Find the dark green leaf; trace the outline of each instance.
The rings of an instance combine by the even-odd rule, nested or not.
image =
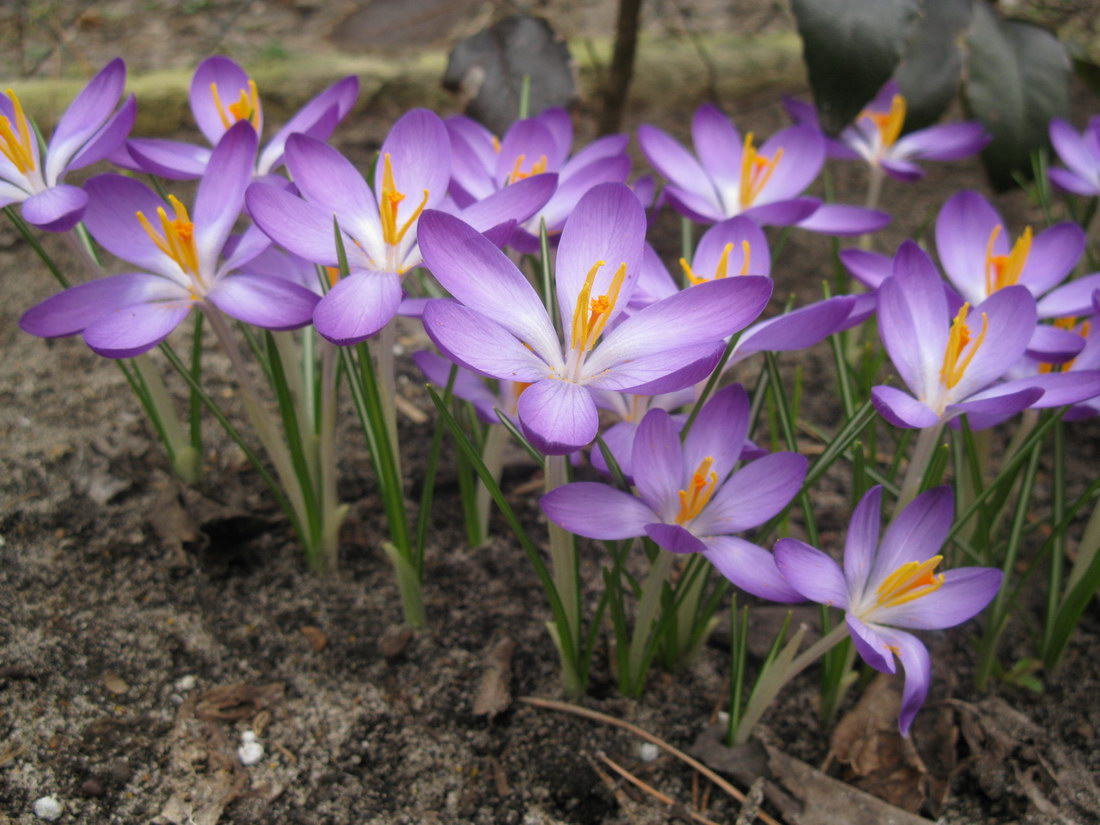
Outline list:
[[[912,30],[909,42],[895,76],[900,92],[906,99],[907,109],[904,127],[907,132],[926,127],[936,122],[952,102],[959,88],[963,63],[962,40],[971,21],[973,0],[923,0],[920,15]]]

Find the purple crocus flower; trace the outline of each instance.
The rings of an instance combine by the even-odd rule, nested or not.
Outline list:
[[[936,221],[936,244],[945,274],[964,300],[976,305],[1006,286],[1018,284],[1028,289],[1037,302],[1037,318],[1044,319],[1090,314],[1093,291],[1100,289],[1100,272],[1088,275],[1060,286],[1077,264],[1085,248],[1085,235],[1077,225],[1068,222],[1055,225],[1033,236],[1029,226],[1011,245],[1003,219],[985,198],[973,191],[962,191],[950,198],[941,209]],[[1082,338],[1052,326],[1042,325],[1037,327],[1028,348],[1029,353],[1043,360],[1063,360],[1073,357],[1081,348]]]
[[[480,420],[490,424],[499,423],[497,408],[510,418],[517,417],[519,398],[529,385],[521,382],[499,381],[496,389],[491,388],[485,378],[459,366],[456,371],[453,387],[454,395],[472,404]],[[447,386],[453,364],[438,354],[425,350],[412,353],[412,360],[430,382],[442,388]]]
[[[221,261],[231,231],[240,214],[256,150],[256,132],[247,124],[239,124],[228,131],[211,155],[209,170],[200,183],[192,213],[174,196],[167,203],[135,179],[112,174],[96,176],[85,185],[90,199],[84,223],[98,242],[111,253],[138,266],[142,271],[108,277],[75,286],[49,298],[26,312],[18,323],[27,333],[50,338],[81,333],[91,349],[105,357],[124,358],[143,353],[165,339],[196,305],[221,311],[238,320],[268,329],[292,329],[309,323],[318,296],[289,280],[240,272],[271,243],[255,226],[232,244],[232,252]]]
[[[89,197],[78,187],[61,183],[67,172],[88,166],[107,157],[122,144],[133,125],[136,109],[133,94],[118,107],[126,79],[125,63],[117,57],[99,71],[68,107],[62,116],[42,157],[37,135],[14,90],[0,96],[0,207],[20,202],[22,216],[28,223],[51,232],[65,232],[80,222]]]
[[[353,344],[377,333],[397,314],[402,298],[401,275],[422,262],[417,237],[417,223],[423,211],[439,204],[446,195],[450,174],[450,149],[446,130],[437,115],[426,110],[411,110],[395,123],[382,146],[372,190],[354,166],[335,149],[306,135],[293,135],[286,141],[286,163],[302,198],[274,184],[258,182],[249,188],[246,201],[253,219],[273,240],[300,257],[329,267],[339,263],[333,228],[334,217],[341,228],[350,271],[348,277],[337,281],[316,307],[314,322],[320,333],[337,344]],[[524,218],[544,203],[554,188],[554,176],[536,175],[470,207],[461,214],[482,232],[504,223]]]
[[[675,553],[702,552],[728,580],[750,593],[775,601],[799,601],[802,597],[781,576],[769,551],[733,535],[758,526],[782,510],[800,489],[808,465],[804,457],[785,451],[764,456],[730,474],[742,456],[748,430],[749,406],[747,395],[739,384],[721,389],[703,408],[682,444],[677,426],[665,411],[656,409],[647,413],[638,429],[633,448],[633,479],[637,494],[632,495],[605,484],[589,482],[572,483],[547,493],[540,502],[549,519],[572,533],[596,539],[615,540],[647,535],[664,549]]]
[[[743,214],[760,224],[792,225],[833,234],[859,235],[882,228],[889,220],[888,214],[849,206],[824,204],[818,199],[801,196],[821,171],[825,157],[825,141],[819,130],[806,126],[794,126],[778,132],[757,149],[752,132],[743,136],[717,108],[708,104],[697,109],[691,127],[696,156],[691,154],[681,143],[659,128],[643,124],[637,133],[640,146],[652,166],[670,182],[664,193],[677,211],[697,222],[712,223]]]
[[[256,83],[235,61],[223,56],[212,56],[201,62],[194,73],[190,89],[190,105],[197,124],[211,147],[216,146],[226,132],[238,122],[249,122],[259,137],[263,130],[263,110]],[[355,75],[340,80],[305,104],[271,139],[256,158],[254,176],[263,177],[283,164],[285,142],[293,134],[300,133],[325,141],[351,110],[358,96],[359,84]],[[189,179],[201,177],[207,169],[212,148],[172,140],[140,138],[128,141],[123,151],[116,153],[115,162],[121,166],[171,179]]]
[[[921,429],[934,426],[965,413],[975,427],[983,416],[1008,416],[1025,408],[1042,396],[1042,388],[995,385],[1024,354],[1036,323],[1035,300],[1023,286],[1005,286],[973,309],[965,302],[952,319],[943,283],[931,260],[914,242],[906,241],[895,256],[893,275],[882,284],[878,293],[879,332],[893,364],[912,395],[894,387],[876,386],[871,393],[876,409],[895,426]]]
[[[914,181],[923,177],[925,171],[913,161],[920,160],[949,161],[971,156],[982,150],[992,138],[978,122],[965,122],[936,125],[902,135],[907,109],[905,98],[899,92],[896,82],[890,80],[849,126],[840,133],[839,139],[827,139],[827,154],[831,157],[845,159],[862,159],[872,167],[877,167],[898,180]],[[812,105],[801,101],[785,100],[785,106],[797,123],[820,129],[816,111]]]
[[[770,279],[752,276],[711,281],[650,306],[614,327],[614,321],[628,303],[638,276],[646,224],[642,206],[624,184],[601,184],[584,196],[563,230],[556,263],[557,301],[567,339],[563,345],[536,291],[509,259],[494,245],[463,222],[443,213],[425,213],[419,228],[426,266],[458,301],[432,300],[424,310],[425,329],[439,349],[458,364],[494,378],[533,384],[519,398],[520,425],[536,447],[549,454],[567,454],[593,441],[598,428],[597,411],[590,390],[603,389],[661,394],[691,385],[707,374],[721,354],[723,338],[744,326],[761,312],[771,293]]]
[[[1060,159],[1067,168],[1050,168],[1047,173],[1051,181],[1064,190],[1087,197],[1100,196],[1100,116],[1094,116],[1080,135],[1064,120],[1056,118],[1051,121],[1049,131],[1051,142]]]
[[[893,521],[880,541],[881,486],[868,491],[854,510],[845,545],[843,567],[826,554],[796,539],[780,539],[775,546],[775,561],[787,582],[806,599],[845,610],[850,635],[863,660],[880,672],[896,673],[895,655],[901,662],[906,676],[898,728],[907,737],[913,719],[927,696],[931,677],[931,664],[928,650],[915,636],[900,629],[943,629],[963,623],[981,611],[994,597],[1002,582],[1001,570],[973,567],[934,573],[943,557],[938,554],[952,525],[953,503],[950,488],[942,486],[919,495]]]
[[[445,122],[451,141],[453,170],[450,190],[457,206],[464,207],[534,174],[551,173],[558,175],[558,188],[548,202],[518,228],[510,243],[522,252],[537,253],[540,224],[545,221],[548,234],[557,235],[582,196],[595,185],[605,182],[624,182],[630,173],[631,161],[625,150],[629,139],[626,135],[610,135],[597,139],[572,156],[573,128],[570,116],[564,109],[550,108],[536,117],[516,121],[500,141],[481,124],[462,116],[448,118]]]

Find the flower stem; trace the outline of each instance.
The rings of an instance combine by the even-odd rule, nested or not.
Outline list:
[[[489,425],[482,453],[482,460],[495,479],[499,482],[502,473],[504,449],[508,441],[509,433],[502,425]],[[488,538],[491,501],[491,493],[487,486],[479,478],[477,486],[475,500],[477,524],[482,543]]]
[[[628,672],[620,677],[624,685],[623,692],[629,696],[640,696],[644,682],[644,673],[647,660],[646,654],[647,644],[658,620],[661,604],[661,595],[671,569],[673,554],[663,549],[659,549],[648,574],[642,585],[641,597],[637,609],[634,628],[630,644],[628,662]]]
[[[555,587],[559,593],[567,626],[555,628],[558,634],[568,634],[573,643],[573,650],[580,650],[580,598],[578,582],[579,572],[573,536],[550,520],[548,524],[552,575]],[[546,456],[545,473],[545,492],[549,493],[567,483],[567,457],[558,455]],[[579,663],[566,663],[563,656],[564,676],[567,691],[578,689],[579,679],[569,674]]]
[[[900,513],[908,503],[912,501],[920,491],[920,487],[929,464],[936,450],[942,425],[938,424],[921,430],[903,482],[895,508],[895,514]]]
[[[885,175],[881,167],[877,164],[872,164],[869,169],[868,187],[864,205],[868,210],[877,208]],[[870,250],[873,245],[873,233],[866,233],[860,236],[858,247],[863,250]]]

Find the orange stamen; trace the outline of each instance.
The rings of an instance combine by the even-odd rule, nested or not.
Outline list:
[[[713,496],[718,486],[717,474],[711,470],[713,463],[713,457],[707,457],[700,463],[692,477],[689,487],[678,492],[680,508],[675,520],[679,524],[684,524],[699,515]]]
[[[238,100],[226,106],[222,102],[216,83],[210,83],[211,94],[223,126],[226,130],[241,120],[248,120],[258,133],[261,127],[261,111],[257,85],[250,77],[247,82],[248,90],[242,89]]]
[[[959,382],[984,341],[988,327],[988,319],[986,313],[982,312],[982,328],[977,338],[972,342],[970,330],[966,322],[970,307],[969,303],[964,303],[952,323],[940,371],[940,380],[948,388],[954,388]],[[972,343],[969,350],[964,357],[963,352]]]
[[[740,204],[742,209],[749,207],[765,187],[776,169],[783,155],[783,149],[779,147],[772,158],[759,154],[753,144],[753,132],[745,135],[742,154],[740,184]]]
[[[548,163],[546,155],[541,155],[538,161],[534,162],[531,167],[530,171],[524,172],[522,167],[527,155],[521,154],[517,156],[512,172],[509,174],[508,183],[510,184],[525,179],[534,175],[540,174],[546,171]]]
[[[889,111],[884,113],[864,110],[860,115],[870,119],[878,129],[883,145],[888,148],[895,143],[900,135],[905,119],[907,107],[904,97],[899,94],[895,94],[892,99]]]
[[[174,218],[170,220],[164,207],[157,207],[157,213],[162,228],[159,233],[141,211],[136,212],[136,217],[151,239],[160,250],[180,266],[183,271],[200,279],[197,251],[194,238],[194,226],[184,205],[170,194],[168,199],[175,213]]]
[[[379,201],[379,209],[384,241],[391,246],[398,245],[422,213],[429,199],[429,191],[425,189],[420,203],[409,218],[399,228],[397,221],[399,205],[407,196],[396,189],[390,153],[386,153],[383,160],[384,166],[382,192]]]
[[[728,274],[729,258],[734,245],[730,242],[726,244],[720,257],[713,280],[725,278]],[[679,262],[689,282],[694,285],[706,282],[707,278],[698,276],[685,258],[680,258]],[[743,260],[739,275],[746,274],[750,265],[751,251],[749,241],[742,241]]]
[[[8,117],[0,116],[0,151],[23,175],[36,169],[36,165],[32,142],[33,134],[20,101],[12,89],[7,89],[6,94],[13,106],[15,121],[14,129]]]
[[[612,279],[608,293],[590,299],[591,293],[598,270],[605,265],[605,261],[598,261],[591,268],[579,293],[574,312],[571,343],[573,348],[584,352],[590,350],[604,330],[618,299],[626,274],[626,263],[621,263]]]
[[[993,251],[995,242],[1003,228],[998,224],[992,230],[987,243],[985,266],[985,283],[987,296],[1005,287],[1017,284],[1027,261],[1032,243],[1032,230],[1028,226],[1014,244],[1008,255],[995,255]]]
[[[1073,317],[1067,317],[1055,320],[1053,326],[1056,328],[1068,331],[1076,331],[1081,337],[1087,340],[1091,330],[1091,321],[1086,320],[1077,328],[1077,319]],[[1042,363],[1039,366],[1039,373],[1044,374],[1061,371],[1063,372],[1070,371],[1077,358],[1074,358],[1062,364]]]
[[[875,593],[875,607],[880,608],[893,607],[913,601],[938,590],[944,582],[944,575],[933,572],[943,559],[942,555],[937,555],[923,562],[909,562],[901,565],[882,582]]]

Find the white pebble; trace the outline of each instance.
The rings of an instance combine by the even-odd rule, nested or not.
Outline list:
[[[60,802],[54,796],[46,796],[36,800],[33,804],[33,811],[36,817],[48,821],[55,821],[61,817],[63,810]]]
[[[257,741],[257,737],[254,731],[250,730],[245,730],[241,735],[241,739],[243,743],[249,743]]]
[[[659,749],[655,744],[649,743],[642,743],[639,748],[639,755],[643,762],[650,762],[655,760],[659,754]]]
[[[175,684],[175,689],[180,692],[186,692],[192,690],[196,686],[197,680],[195,676],[188,674],[177,680]]]
[[[725,711],[719,711],[717,718],[717,723],[722,726],[728,726],[729,722],[729,713]]]
[[[244,743],[238,748],[237,753],[242,765],[249,766],[256,764],[263,758],[264,752],[264,747],[258,742],[250,741]]]

